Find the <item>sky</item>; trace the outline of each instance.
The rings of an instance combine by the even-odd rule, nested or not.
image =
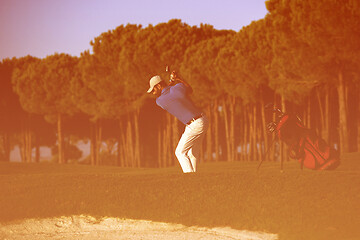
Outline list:
[[[167,22],[171,19],[180,19],[191,26],[203,24],[210,24],[216,29],[229,29],[238,31],[244,26],[249,25],[252,21],[264,18],[267,13],[264,0],[0,0],[0,59],[25,56],[29,55],[40,58],[57,53],[65,53],[75,56],[80,56],[80,53],[86,50],[91,50],[90,41],[104,32],[114,29],[118,26],[129,24],[140,24],[145,28],[150,24],[155,25],[159,23]]]

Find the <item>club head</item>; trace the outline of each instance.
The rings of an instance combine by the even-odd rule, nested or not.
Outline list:
[[[275,107],[276,106],[272,103],[267,103],[269,104],[265,105],[265,111],[267,111],[278,114],[282,114],[282,112],[279,108]]]
[[[274,132],[276,128],[277,124],[275,122],[271,122],[267,124],[267,128],[270,133]]]
[[[274,109],[274,104],[273,103],[269,103],[265,105],[265,110],[268,111],[273,111]]]

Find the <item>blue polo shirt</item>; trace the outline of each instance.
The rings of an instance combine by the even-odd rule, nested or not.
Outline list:
[[[161,94],[156,100],[157,105],[158,105],[181,121],[182,123],[186,124],[192,119],[202,114],[202,111],[196,107],[187,94],[186,86],[182,83],[179,83],[173,86],[168,86],[163,89]]]

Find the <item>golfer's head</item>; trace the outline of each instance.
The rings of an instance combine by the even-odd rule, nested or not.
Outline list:
[[[160,95],[164,83],[160,76],[157,75],[157,76],[152,77],[149,82],[150,87],[147,92],[147,93],[151,93],[155,95]]]

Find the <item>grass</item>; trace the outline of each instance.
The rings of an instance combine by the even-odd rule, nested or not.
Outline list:
[[[179,166],[163,169],[134,169],[110,167],[94,167],[78,165],[0,163],[0,222],[4,224],[26,218],[41,218],[85,214],[100,218],[104,216],[137,219],[145,219],[164,222],[180,223],[185,225],[212,227],[229,226],[236,229],[262,231],[278,234],[280,239],[309,240],[360,239],[360,153],[344,155],[341,166],[334,172],[320,172],[309,170],[300,171],[298,162],[286,162],[282,173],[279,163],[263,163],[260,172],[256,172],[257,162],[214,163],[200,164],[198,174],[182,174]]]

